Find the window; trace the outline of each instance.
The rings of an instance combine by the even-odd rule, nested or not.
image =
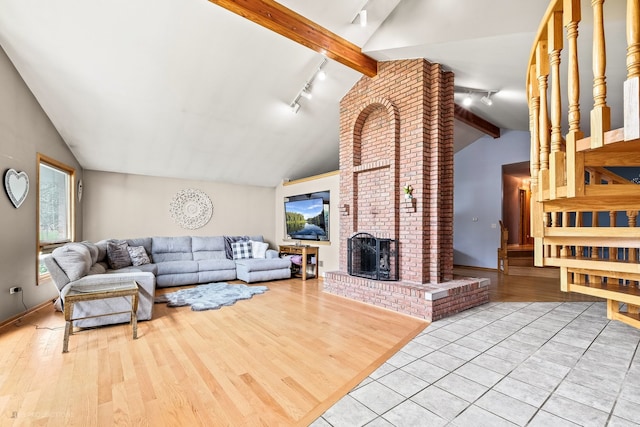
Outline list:
[[[74,226],[75,210],[73,184],[75,177],[75,169],[38,153],[38,237],[38,275],[40,279],[49,274],[43,261],[45,255],[51,252],[54,248],[74,239]]]

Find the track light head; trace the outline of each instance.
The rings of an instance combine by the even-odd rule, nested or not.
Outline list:
[[[488,92],[487,95],[482,97],[481,100],[482,103],[488,106],[490,106],[494,103],[493,102],[491,98],[491,92]]]
[[[471,106],[473,102],[473,100],[470,93],[464,98],[463,103],[463,105],[466,107]]]
[[[368,10],[364,9],[359,12],[360,27],[366,27],[368,22],[367,11]]]
[[[311,89],[310,85],[307,84],[303,89],[300,94],[302,96],[306,98],[307,99],[311,99],[312,97]]]
[[[295,101],[290,104],[291,111],[295,114],[297,114],[300,109],[300,104],[296,101]]]

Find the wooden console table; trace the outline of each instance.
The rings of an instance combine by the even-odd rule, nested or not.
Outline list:
[[[299,245],[285,245],[279,247],[279,253],[282,255],[301,255],[302,259],[301,272],[302,281],[308,278],[318,278],[318,274],[319,256],[318,257],[319,248],[315,246]],[[311,263],[314,267],[312,276],[307,274],[307,266]],[[313,262],[313,257],[315,257],[315,262]]]
[[[64,304],[65,330],[63,344],[63,353],[68,352],[68,345],[69,337],[73,332],[73,321],[83,319],[110,315],[127,313],[131,313],[131,321],[133,332],[133,339],[137,339],[137,318],[138,296],[138,284],[134,281],[125,283],[111,284],[86,290],[75,288],[70,290],[65,297]],[[73,304],[77,302],[110,298],[130,295],[131,299],[131,309],[127,311],[89,316],[77,318],[73,318]]]

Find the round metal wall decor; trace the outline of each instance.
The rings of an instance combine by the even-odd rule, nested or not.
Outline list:
[[[208,223],[212,216],[213,210],[213,206],[209,197],[202,191],[195,189],[185,189],[178,192],[174,197],[170,205],[170,214],[174,221],[183,228],[188,229],[197,229],[202,227]]]

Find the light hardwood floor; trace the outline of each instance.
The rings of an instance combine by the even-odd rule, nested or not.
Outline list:
[[[153,320],[139,323],[139,339],[133,342],[128,324],[81,331],[71,336],[68,354],[62,354],[64,317],[49,306],[0,329],[0,425],[88,426],[92,425],[205,426],[308,425],[427,326],[427,322],[320,292],[321,281],[292,279],[268,283],[270,290],[264,294],[219,310],[194,312],[187,307],[171,308],[156,303]],[[521,301],[576,300],[558,291],[558,285],[542,279],[499,275],[490,271],[457,269],[457,273],[481,278],[492,274],[491,300]]]

